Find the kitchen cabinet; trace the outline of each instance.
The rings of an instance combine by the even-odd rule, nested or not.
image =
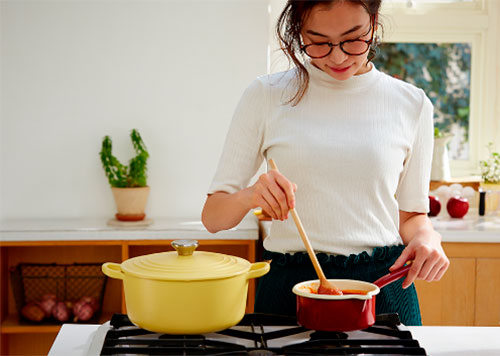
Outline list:
[[[158,223],[154,229],[142,231],[122,230],[105,227],[93,230],[78,229],[72,230],[62,226],[55,232],[46,227],[23,231],[16,228],[9,229],[8,224],[2,224],[0,247],[0,281],[1,285],[0,306],[0,355],[38,355],[47,354],[61,326],[41,324],[26,324],[19,321],[10,282],[9,269],[21,262],[42,263],[86,263],[121,262],[129,258],[145,254],[174,250],[169,244],[175,239],[192,237],[199,241],[198,250],[224,253],[242,257],[252,262],[256,262],[256,246],[258,238],[258,222],[244,222],[242,228],[211,235],[201,229],[199,222],[180,226],[176,223],[172,228],[172,222]],[[126,309],[121,280],[108,278],[102,306],[101,323],[110,319],[113,313],[126,313]],[[252,312],[255,292],[255,280],[251,279],[249,285],[248,301],[246,312]],[[35,239],[38,233],[41,239]],[[89,239],[81,238],[88,235]],[[119,238],[120,234],[126,238]]]
[[[450,267],[442,279],[437,282],[416,281],[423,321],[423,325],[478,326],[500,326],[500,243],[493,243],[443,242],[443,247],[450,261]]]

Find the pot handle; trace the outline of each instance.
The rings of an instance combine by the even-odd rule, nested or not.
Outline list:
[[[124,276],[124,274],[121,269],[121,265],[116,263],[111,263],[107,262],[109,263],[104,263],[102,266],[102,270],[104,274],[110,277],[123,280]]]
[[[270,270],[270,266],[268,262],[258,262],[252,264],[247,276],[247,279],[256,278],[260,277],[264,275]]]
[[[404,266],[392,272],[385,275],[378,279],[374,282],[372,282],[380,288],[381,288],[407,275],[409,270],[411,267],[411,263],[409,264]]]

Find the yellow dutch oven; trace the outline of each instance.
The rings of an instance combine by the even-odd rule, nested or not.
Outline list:
[[[171,243],[176,251],[158,253],[135,257],[127,260],[120,264],[114,263],[103,263],[102,270],[107,276],[123,280],[127,312],[130,320],[139,327],[153,332],[175,334],[195,334],[219,331],[235,325],[243,318],[245,311],[249,279],[259,277],[267,273],[270,267],[267,262],[251,263],[243,258],[217,253],[197,251],[198,242],[194,240],[176,240]]]

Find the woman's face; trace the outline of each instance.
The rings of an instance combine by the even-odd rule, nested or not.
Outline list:
[[[370,31],[371,21],[371,17],[362,6],[346,1],[330,5],[318,5],[312,8],[309,14],[305,19],[301,33],[304,45],[312,43],[329,42],[333,44],[337,44],[342,41],[359,39],[366,40],[370,40],[372,36],[372,31]],[[361,55],[349,55],[343,52],[339,46],[335,46],[330,54],[323,58],[315,59],[311,59],[311,63],[337,80],[345,80],[355,75],[366,73],[370,68],[367,64],[368,51]]]

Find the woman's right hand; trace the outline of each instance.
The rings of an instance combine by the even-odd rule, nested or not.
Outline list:
[[[252,208],[261,207],[264,213],[277,220],[283,220],[288,219],[288,214],[289,210],[295,207],[295,192],[297,188],[297,185],[291,182],[277,170],[272,169],[265,173],[260,175],[256,183],[248,188]]]

